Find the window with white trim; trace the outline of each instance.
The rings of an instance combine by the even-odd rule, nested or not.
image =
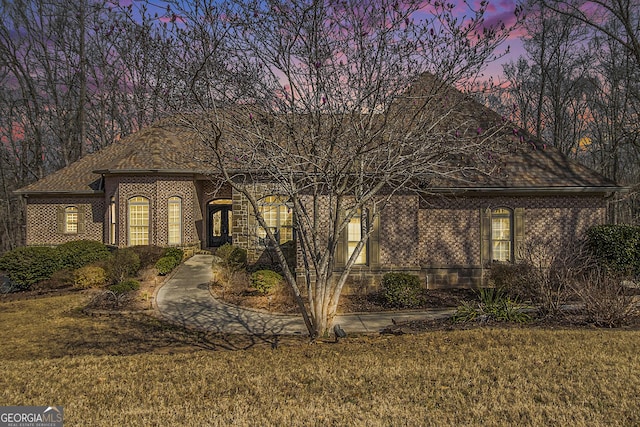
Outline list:
[[[64,232],[67,234],[78,234],[79,214],[79,209],[75,206],[69,206],[64,209]]]
[[[505,262],[512,261],[513,246],[512,211],[505,208],[497,208],[491,210],[491,256],[492,261],[498,261]]]
[[[347,249],[346,260],[348,261],[355,250],[362,237],[362,217],[361,210],[358,210],[356,214],[351,218],[347,227]],[[366,242],[360,253],[355,261],[355,265],[365,265],[367,262],[367,246]]]
[[[182,201],[180,197],[174,197],[176,196],[168,198],[168,245],[178,245],[182,244]]]
[[[129,236],[129,246],[144,245],[149,245],[149,199],[141,196],[137,196],[129,199],[128,202]]]

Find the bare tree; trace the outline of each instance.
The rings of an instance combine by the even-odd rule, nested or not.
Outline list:
[[[634,52],[640,29],[639,2],[625,0],[612,2],[584,1],[527,0],[521,3],[529,15],[523,26],[526,32],[523,38],[526,54],[504,66],[505,75],[509,83],[498,96],[502,104],[513,104],[514,110],[502,110],[508,116],[542,140],[620,183],[637,187],[639,174],[638,161],[638,130],[640,68]],[[610,200],[609,221],[635,222],[638,217],[637,196],[632,193]]]
[[[609,37],[622,47],[633,58],[636,68],[640,67],[640,2],[636,0],[558,0],[544,0],[542,4],[550,10],[562,16],[567,16],[580,21],[592,28],[597,32]],[[615,21],[618,25],[611,27],[611,20]],[[620,31],[612,30],[619,27]]]
[[[96,150],[184,106],[188,98],[181,95],[188,92],[181,70],[192,57],[183,57],[185,64],[177,61],[181,47],[167,30],[165,11],[149,12],[142,4],[138,10],[131,6],[121,7],[104,0],[82,0],[68,4],[52,0],[0,0],[0,79],[0,158],[2,169],[2,194],[0,204],[6,212],[21,212],[19,199],[12,195],[12,191],[75,161],[82,155]],[[9,249],[22,242],[22,216],[14,214],[0,215],[2,234],[0,250]]]
[[[427,191],[434,183],[451,182],[456,175],[472,174],[495,166],[489,145],[501,125],[500,117],[483,110],[484,118],[469,111],[470,99],[449,85],[471,83],[509,31],[503,26],[489,27],[484,21],[486,3],[462,21],[454,16],[452,4],[387,0],[373,2],[275,1],[243,1],[230,2],[216,25],[224,25],[227,36],[225,47],[231,53],[226,69],[234,74],[225,90],[215,91],[223,106],[209,116],[207,132],[199,115],[196,123],[186,115],[185,124],[196,130],[213,146],[222,177],[251,204],[255,217],[275,251],[287,281],[296,296],[311,337],[329,334],[344,284],[370,238],[381,213],[395,195]],[[268,227],[259,205],[261,196],[276,195],[286,202],[295,217],[299,264],[304,267],[297,273],[288,265],[276,233]],[[347,251],[340,251],[343,233],[350,233],[351,244]]]
[[[593,51],[589,50],[587,29],[584,24],[570,17],[562,16],[545,8],[541,0],[530,0],[525,3],[528,12],[527,19],[522,26],[527,32],[522,38],[526,54],[522,56],[515,62],[510,62],[503,67],[505,75],[509,82],[504,94],[517,106],[514,119],[538,138],[556,147],[563,153],[571,156],[575,154],[579,142],[585,135],[586,126],[585,115],[590,86],[590,78],[593,74]]]

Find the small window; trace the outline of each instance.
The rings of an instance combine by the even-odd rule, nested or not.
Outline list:
[[[109,242],[112,246],[116,244],[116,207],[115,196],[110,198],[109,221]]]
[[[264,219],[266,224],[275,236],[280,244],[294,240],[293,231],[293,215],[291,207],[284,197],[280,196],[268,196],[261,200],[259,211]],[[262,227],[258,227],[257,233],[260,245],[267,246],[267,233]]]
[[[355,250],[362,237],[362,215],[359,209],[358,212],[351,218],[347,228],[347,249],[346,260],[348,261]],[[365,265],[367,262],[367,246],[366,243],[355,261],[355,265]]]
[[[170,197],[168,201],[168,245],[180,245],[182,242],[182,219],[181,198],[177,197]]]
[[[149,244],[149,199],[139,196],[131,198],[128,202],[129,214],[129,245],[132,246]]]
[[[67,234],[78,234],[79,215],[79,211],[77,207],[73,206],[65,207],[64,214],[64,232]]]
[[[512,213],[509,209],[501,208],[491,210],[491,235],[492,261],[498,261],[505,262],[512,261],[513,236],[512,227]]]

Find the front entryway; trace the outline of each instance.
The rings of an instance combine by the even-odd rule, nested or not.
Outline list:
[[[227,199],[218,199],[212,201],[207,204],[207,211],[208,243],[208,247],[218,247],[223,245],[226,243],[232,243],[232,209],[231,200]]]

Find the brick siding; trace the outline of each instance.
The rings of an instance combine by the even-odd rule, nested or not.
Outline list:
[[[390,271],[404,271],[419,275],[427,287],[480,285],[486,272],[482,263],[481,214],[483,210],[501,207],[523,210],[525,242],[544,241],[552,251],[561,251],[566,243],[582,235],[588,227],[606,222],[606,203],[604,198],[591,195],[496,197],[434,197],[429,199],[400,195],[382,212],[379,223],[379,263],[369,266],[355,266],[345,292],[368,292],[377,287],[382,275]],[[177,196],[182,199],[183,246],[206,245],[209,231],[206,217],[207,205],[212,199],[232,199],[233,216],[231,230],[234,244],[247,249],[249,262],[256,262],[265,256],[264,248],[257,247],[255,215],[246,198],[229,187],[207,180],[195,180],[189,176],[112,176],[105,179],[105,195],[88,196],[44,197],[31,196],[27,200],[27,244],[53,245],[79,239],[108,240],[108,204],[113,195],[117,204],[117,246],[127,246],[128,230],[127,204],[130,197],[143,196],[150,200],[150,244],[166,245],[168,236],[167,205],[169,197]],[[60,233],[58,211],[68,206],[75,206],[85,212],[85,230],[77,234]],[[274,193],[272,186],[256,184],[255,191],[261,197]],[[326,227],[328,220],[323,217],[321,221]]]
[[[440,198],[422,201],[419,214],[419,253],[424,277],[429,286],[439,287],[446,286],[480,286],[484,273],[481,258],[480,215],[481,210],[502,207],[513,209],[524,208],[525,243],[536,241],[551,242],[551,251],[561,251],[566,243],[580,237],[591,226],[604,223],[606,215],[606,203],[604,197],[590,196],[532,196],[527,197],[504,197],[488,198],[478,197],[456,198]]]
[[[105,199],[109,201],[112,196],[116,199],[118,216],[117,223],[117,245],[123,247],[128,245],[128,200],[133,197],[140,196],[149,199],[149,220],[150,228],[149,243],[161,246],[166,246],[168,237],[168,198],[176,196],[182,199],[182,233],[184,246],[199,245],[200,236],[196,227],[196,220],[201,218],[195,185],[192,177],[166,176],[113,176],[106,179],[105,192]]]
[[[95,197],[88,196],[74,197],[45,197],[31,196],[27,198],[26,217],[27,222],[26,235],[26,245],[56,245],[75,240],[85,239],[102,241],[103,232],[104,200],[100,195]],[[59,222],[58,214],[59,210],[72,206],[84,211],[84,225],[84,229],[77,233],[65,233],[60,231],[62,226]]]

